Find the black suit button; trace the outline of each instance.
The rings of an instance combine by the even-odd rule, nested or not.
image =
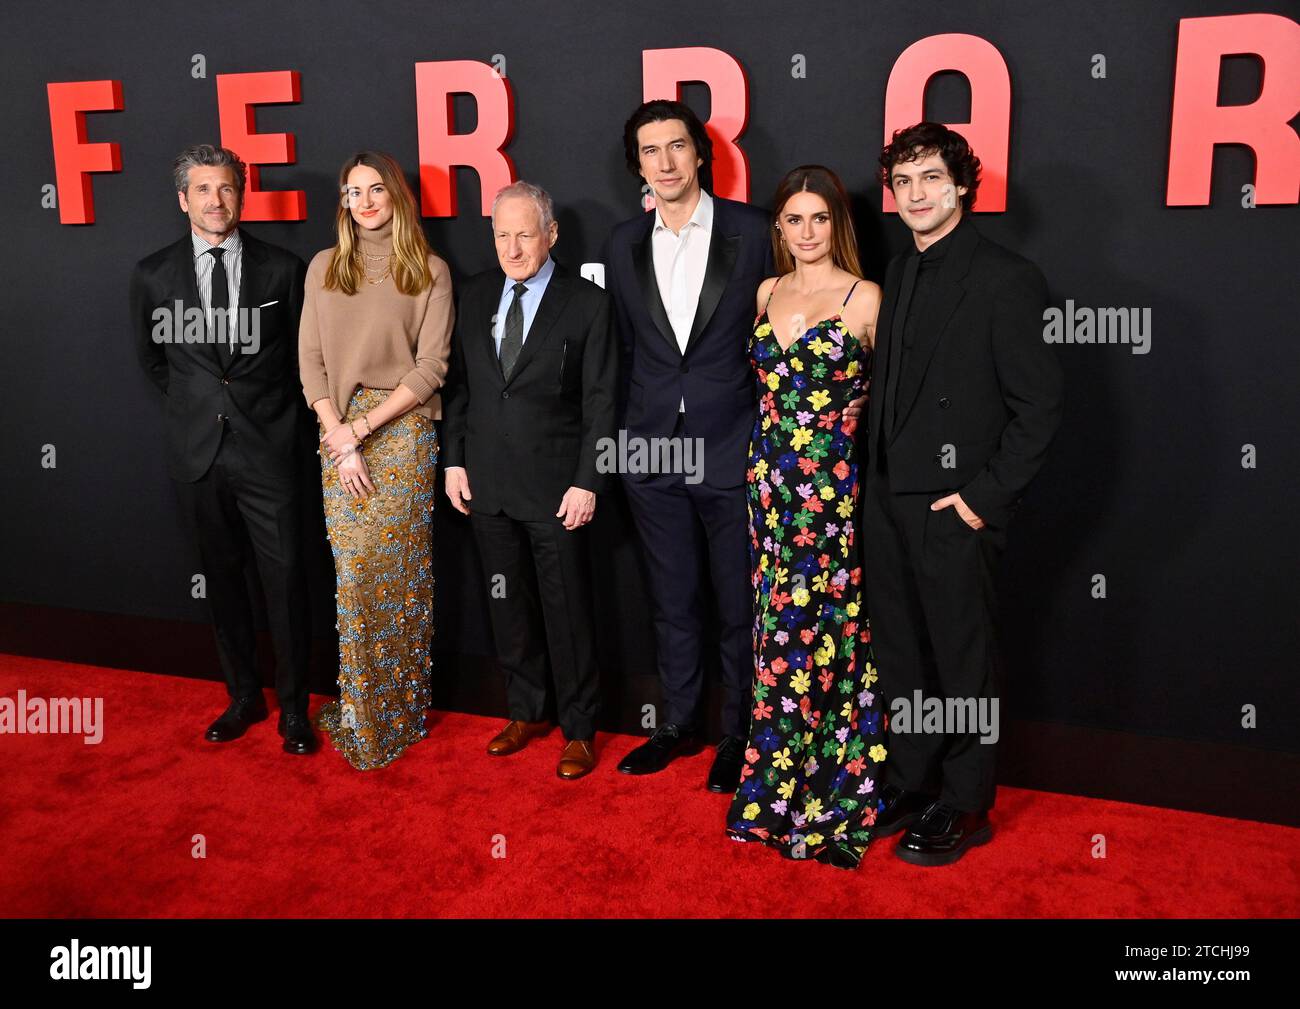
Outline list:
[[[222,380],[222,384],[225,385],[229,385],[231,381],[227,378],[223,377]]]
[[[945,409],[949,408],[951,404],[950,398],[946,397],[941,397],[938,402],[941,409]]]
[[[685,363],[682,363],[679,370],[681,374],[685,374],[689,372],[689,365]]]
[[[501,395],[501,398],[506,399],[510,398],[509,397],[509,392],[507,391],[503,391]]]
[[[227,416],[222,413],[217,413],[217,419],[219,423],[223,423]]]

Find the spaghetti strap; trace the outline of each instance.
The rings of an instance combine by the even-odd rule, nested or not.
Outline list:
[[[764,308],[764,313],[766,313],[770,305],[771,298],[774,294],[776,286],[778,285],[781,278],[782,277],[778,276],[771,289]]]
[[[857,280],[854,284],[850,289],[843,302],[842,303],[841,308],[845,307],[853,292],[861,281],[862,280]]]

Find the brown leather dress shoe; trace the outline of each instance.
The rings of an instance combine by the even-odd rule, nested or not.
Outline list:
[[[512,754],[524,748],[530,740],[546,733],[552,727],[548,721],[532,722],[513,720],[488,744],[487,751],[490,755],[503,756]]]
[[[589,773],[595,767],[595,756],[592,740],[571,740],[566,742],[557,769],[557,774],[560,778],[568,780],[579,778]]]

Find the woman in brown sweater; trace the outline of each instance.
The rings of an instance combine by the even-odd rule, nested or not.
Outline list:
[[[315,719],[354,768],[382,768],[425,735],[424,714],[429,704],[432,581],[431,530],[441,389],[447,370],[453,319],[451,280],[446,263],[430,251],[418,217],[414,198],[398,165],[389,155],[366,151],[349,158],[340,171],[341,202],[336,217],[337,244],[316,254],[308,268],[299,342],[300,371],[305,397],[320,419],[324,510],[336,571],[340,701],[325,705]]]

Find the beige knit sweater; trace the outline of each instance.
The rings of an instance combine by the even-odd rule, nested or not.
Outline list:
[[[316,253],[308,267],[299,337],[300,378],[308,405],[329,397],[342,418],[357,387],[394,389],[401,383],[421,401],[414,411],[432,419],[441,419],[440,391],[447,373],[454,313],[450,272],[445,261],[430,252],[428,260],[433,286],[415,297],[399,293],[391,276],[378,286],[363,282],[355,296],[324,289],[323,282],[333,248]],[[392,253],[392,220],[374,231],[361,231],[359,244],[363,252],[376,256]]]

